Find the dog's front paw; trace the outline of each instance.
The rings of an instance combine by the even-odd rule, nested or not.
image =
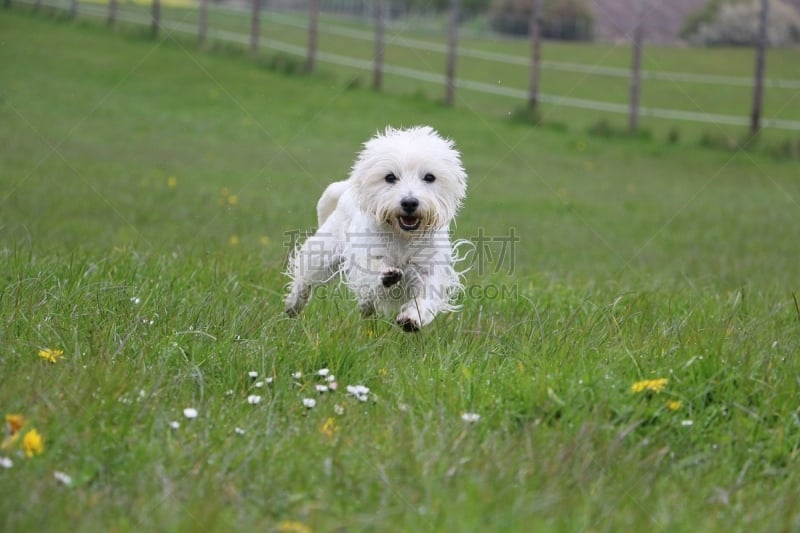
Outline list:
[[[398,283],[402,279],[403,275],[402,270],[393,268],[384,272],[381,279],[383,286],[387,288],[392,286]]]
[[[413,316],[409,314],[405,313],[400,313],[396,319],[396,323],[406,332],[415,332],[419,331],[421,327],[421,323],[418,316]]]
[[[294,318],[298,316],[302,310],[303,306],[295,304],[289,304],[287,303],[285,307],[285,314],[291,318]]]
[[[294,290],[285,298],[285,313],[292,318],[297,317],[303,309],[308,301],[309,297],[309,291]]]

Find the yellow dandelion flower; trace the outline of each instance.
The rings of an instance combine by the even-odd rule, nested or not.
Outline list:
[[[332,440],[338,430],[336,420],[332,417],[328,417],[325,421],[320,427],[320,432]]]
[[[19,430],[25,425],[26,421],[23,415],[19,414],[10,414],[5,416],[6,423],[7,427],[7,432],[10,437],[18,433]]]
[[[227,203],[232,206],[238,204],[238,200],[239,200],[237,195],[229,195],[227,198]]]
[[[237,235],[233,235],[229,238],[229,242],[231,246],[238,246],[240,242],[240,240],[238,236]]]
[[[44,450],[44,445],[43,438],[36,429],[32,429],[26,433],[23,439],[22,446],[26,457],[32,457],[41,454]]]
[[[55,349],[45,348],[38,351],[38,356],[52,363],[56,363],[58,359],[63,359],[63,350]]]
[[[311,533],[311,528],[303,523],[296,521],[286,520],[279,523],[277,528],[279,532],[284,533]]]
[[[667,401],[666,405],[668,409],[674,411],[680,409],[682,406],[682,402],[678,400]]]
[[[645,380],[634,383],[631,387],[630,392],[635,394],[647,391],[658,393],[664,389],[668,383],[668,379],[664,378],[658,378],[660,379],[649,380]]]
[[[168,188],[173,189],[177,188],[178,182],[177,177],[174,176],[170,176],[167,180],[167,184]]]
[[[12,414],[5,417],[6,423],[6,437],[0,445],[0,449],[9,449],[13,447],[19,439],[21,429],[26,423],[25,419],[22,415],[16,414]]]
[[[261,246],[265,246],[269,245],[271,241],[269,237],[267,236],[261,236],[259,240],[259,242]]]

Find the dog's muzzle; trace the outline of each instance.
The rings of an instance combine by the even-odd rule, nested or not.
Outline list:
[[[418,229],[421,223],[421,219],[415,213],[419,205],[419,200],[411,196],[407,196],[401,200],[400,205],[405,214],[400,215],[398,218],[399,227],[406,231],[412,231]]]

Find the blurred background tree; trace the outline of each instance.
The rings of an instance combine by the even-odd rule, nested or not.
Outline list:
[[[759,4],[757,0],[710,0],[707,4],[688,16],[680,33],[681,37],[696,45],[723,45],[750,46],[756,43],[758,32],[758,20]],[[782,0],[771,0],[767,25],[768,42],[772,46],[786,46],[800,42],[800,12]]]

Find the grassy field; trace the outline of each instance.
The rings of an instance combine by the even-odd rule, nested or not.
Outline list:
[[[642,529],[681,531],[794,530],[800,528],[800,362],[798,164],[744,151],[734,154],[648,140],[623,141],[513,123],[465,104],[452,110],[414,94],[379,95],[327,73],[286,76],[232,52],[199,53],[183,42],[3,9],[0,20],[0,403],[10,431],[21,414],[27,423],[2,443],[0,469],[0,523],[3,531],[346,531],[612,531]],[[355,303],[342,296],[315,299],[301,317],[291,321],[281,312],[287,241],[314,225],[314,202],[329,181],[344,178],[360,143],[385,125],[430,124],[457,141],[470,177],[470,191],[454,234],[484,243],[469,275],[461,313],[443,316],[417,335],[405,334],[386,320],[360,320]],[[336,392],[317,393],[323,367],[336,377]],[[347,384],[370,387],[366,403],[346,393]],[[481,415],[476,423],[461,419],[465,412]]]
[[[625,43],[578,43],[546,42],[543,48],[544,67],[539,88],[546,95],[567,97],[625,106],[629,99],[629,79],[595,72],[569,72],[547,68],[547,62],[581,64],[589,68],[629,68],[631,57],[630,45]],[[476,34],[465,29],[460,40],[462,53],[458,60],[457,75],[459,79],[485,84],[491,88],[527,91],[529,81],[528,61],[530,46],[526,40],[501,38],[491,34]],[[752,98],[751,85],[725,85],[689,82],[678,78],[662,80],[644,79],[641,98],[643,107],[748,117]],[[654,73],[682,73],[750,78],[754,67],[754,52],[746,48],[692,48],[646,46],[643,56],[643,68]],[[386,64],[434,75],[443,75],[445,64],[445,33],[419,30],[399,19],[394,22],[387,33]],[[800,121],[800,112],[796,49],[772,49],[767,56],[767,77],[794,81],[794,86],[784,88],[770,87],[765,94],[764,117]],[[324,17],[320,26],[319,51],[369,62],[373,59],[372,27],[342,18]],[[298,47],[299,55],[288,55],[297,65],[302,65],[307,41],[307,14],[264,12],[261,22],[261,49],[268,53],[273,42]],[[668,134],[694,144],[702,135],[740,139],[746,135],[746,127],[653,118],[644,118],[642,128],[663,140]],[[626,115],[544,103],[542,111],[546,122],[584,131],[599,120],[607,120],[623,131],[627,121]],[[525,104],[523,99],[464,89],[457,91],[460,104],[484,115],[507,117],[516,113]],[[223,31],[238,35],[247,43],[250,29],[250,12],[212,8],[208,23],[211,32]],[[439,100],[443,97],[442,83],[428,82],[388,73],[386,77],[385,92],[398,95],[416,94]],[[196,8],[163,7],[163,22],[167,28],[180,26],[183,38],[193,48],[198,16]],[[323,61],[322,66],[328,74],[369,87],[372,74],[354,68]],[[127,17],[135,17],[146,25],[151,13],[148,1],[120,3],[121,26]],[[800,132],[777,130],[764,132],[764,143],[780,143],[791,137],[797,144]],[[506,61],[471,56],[470,49],[504,55]],[[81,9],[105,16],[107,6],[92,2]],[[212,35],[210,47],[221,45]],[[59,0],[59,4],[67,10],[68,0]]]

